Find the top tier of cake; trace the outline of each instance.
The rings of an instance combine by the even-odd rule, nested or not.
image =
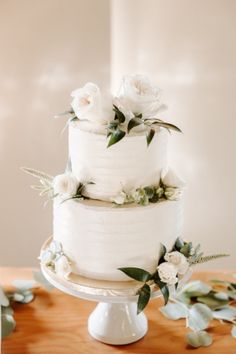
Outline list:
[[[80,126],[79,122],[70,124],[69,131],[69,152],[73,173],[77,178],[81,182],[91,181],[95,184],[87,184],[85,188],[84,195],[92,199],[111,201],[123,190],[128,191],[147,186],[158,185],[161,177],[161,172],[167,168],[167,144],[168,132],[164,129],[160,129],[156,133],[151,144],[147,148],[146,136],[142,133],[132,135],[125,137],[119,142],[108,148],[107,147],[107,135],[84,131]]]
[[[123,190],[125,193],[149,186],[159,186],[161,175],[167,171],[167,150],[168,130],[173,129],[179,131],[177,127],[160,119],[159,115],[165,106],[160,102],[160,91],[145,77],[138,75],[124,77],[118,96],[107,98],[101,95],[100,89],[94,84],[88,83],[83,87],[72,92],[72,115],[69,126],[69,154],[73,176],[85,185],[83,195],[90,198],[105,201],[113,201]]]

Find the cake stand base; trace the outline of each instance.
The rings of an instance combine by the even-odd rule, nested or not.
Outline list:
[[[118,345],[130,344],[142,338],[146,334],[148,329],[147,318],[143,312],[137,315],[137,303],[132,302],[124,303],[114,303],[100,302],[92,313],[89,317],[88,322],[88,330],[90,335],[96,339],[107,344]]]

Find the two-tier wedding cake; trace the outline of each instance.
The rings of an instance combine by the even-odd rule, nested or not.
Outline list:
[[[42,194],[48,193],[54,199],[53,226],[53,241],[51,247],[41,257],[43,262],[52,266],[57,273],[67,275],[72,272],[94,279],[121,281],[130,279],[118,268],[127,267],[136,267],[145,269],[152,273],[157,268],[161,242],[171,249],[177,237],[181,236],[183,221],[182,182],[174,172],[169,168],[167,156],[168,139],[170,130],[181,131],[176,126],[159,119],[165,105],[160,102],[160,92],[145,76],[137,75],[124,77],[118,94],[111,99],[106,99],[95,84],[89,83],[83,87],[72,92],[71,108],[67,113],[69,117],[69,162],[65,173],[54,177],[38,172],[42,186],[38,187]],[[27,171],[33,174],[32,169]]]

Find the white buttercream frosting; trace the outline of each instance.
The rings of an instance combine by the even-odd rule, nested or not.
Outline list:
[[[143,132],[138,133],[124,137],[121,141],[107,149],[107,139],[104,133],[104,127],[96,131],[87,131],[88,126],[84,126],[85,122],[82,124],[71,124],[69,128],[69,153],[71,161],[73,174],[82,182],[91,181],[95,183],[86,186],[85,195],[93,199],[110,201],[119,194],[122,190],[129,191],[133,189],[150,185],[158,184],[161,176],[161,171],[167,167],[167,139],[168,133],[164,128],[157,131],[149,147],[147,147],[146,138]]]
[[[145,207],[134,205],[128,205],[120,207],[114,206],[112,204],[98,201],[86,200],[79,202],[71,200],[62,203],[56,198],[54,202],[54,239],[62,244],[64,253],[68,256],[72,263],[72,268],[73,272],[95,279],[112,280],[131,280],[116,268],[123,267],[139,267],[154,273],[157,266],[157,262],[159,257],[160,243],[166,244],[167,248],[171,248],[176,238],[181,236],[183,220],[182,209],[182,201],[165,201],[155,204],[151,204]]]

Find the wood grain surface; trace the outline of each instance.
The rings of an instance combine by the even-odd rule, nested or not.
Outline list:
[[[79,299],[65,294],[56,289],[49,292],[42,289],[35,290],[36,297],[34,301],[28,304],[18,304],[14,306],[15,314],[17,325],[15,332],[2,341],[2,354],[9,354],[121,354],[125,353],[140,354],[174,354],[190,353],[194,350],[198,354],[208,353],[209,354],[236,354],[236,340],[230,336],[231,325],[226,324],[222,325],[219,321],[214,321],[209,331],[214,337],[214,342],[210,347],[206,348],[193,349],[186,344],[184,337],[188,330],[186,329],[184,320],[174,321],[164,318],[161,314],[158,309],[162,303],[161,299],[152,300],[149,304],[145,312],[149,321],[149,329],[146,336],[134,344],[119,346],[106,345],[91,338],[87,331],[87,320],[89,315],[96,305],[96,303]],[[32,279],[32,270],[20,268],[0,268],[0,283],[8,288],[12,280],[17,279]],[[209,280],[213,278],[232,280],[233,271],[209,271],[205,272],[195,272],[192,278],[195,279]]]

